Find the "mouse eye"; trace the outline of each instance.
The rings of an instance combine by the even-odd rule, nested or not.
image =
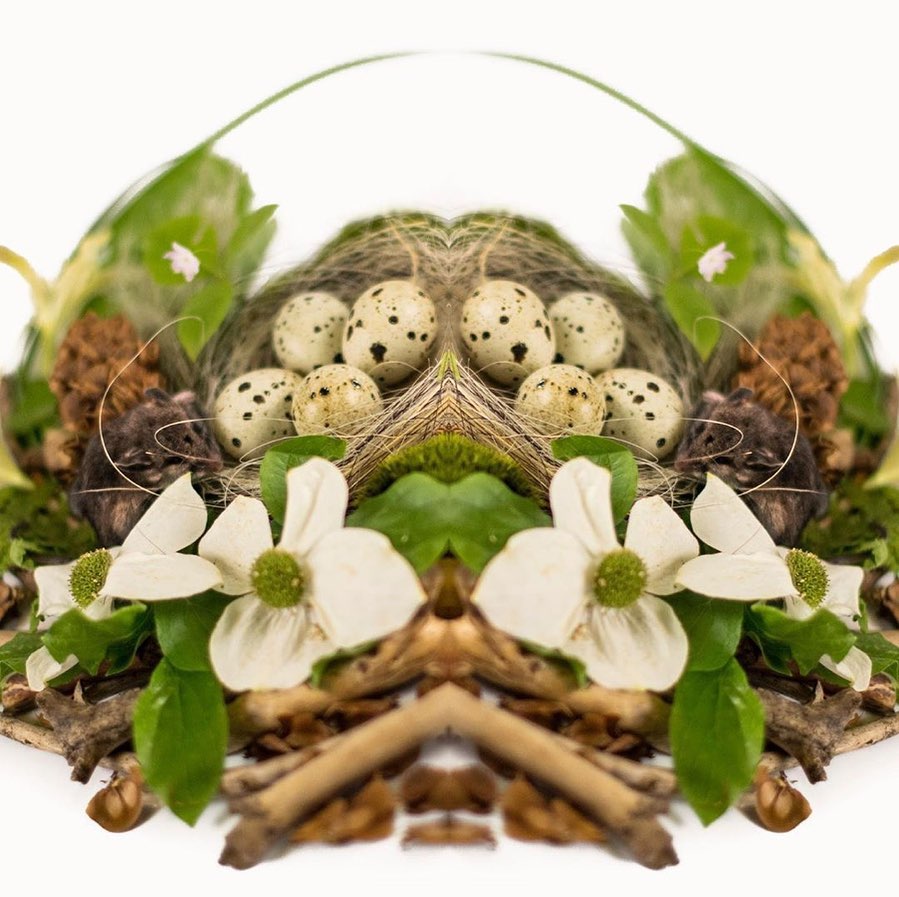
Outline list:
[[[733,467],[733,458],[726,455],[722,455],[716,457],[713,459],[714,463],[720,466]]]

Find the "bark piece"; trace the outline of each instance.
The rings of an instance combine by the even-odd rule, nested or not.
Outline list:
[[[65,697],[53,689],[45,689],[37,695],[37,705],[63,746],[63,754],[72,769],[72,779],[84,783],[88,781],[94,770],[103,758],[130,738],[133,710],[140,691],[135,689],[124,692],[96,705],[81,703]]]
[[[797,759],[811,783],[827,779],[825,770],[836,750],[840,739],[851,720],[856,716],[862,701],[861,694],[851,689],[845,689],[831,698],[803,705],[765,689],[758,689],[758,694],[764,707],[766,720],[766,731],[769,739]]]
[[[295,830],[289,839],[295,843],[307,843],[316,842],[332,844],[340,844],[356,841],[373,841],[385,838],[392,834],[396,805],[396,801],[390,786],[379,776],[375,776],[351,799],[339,798],[330,802]]]
[[[607,839],[601,828],[565,801],[558,797],[547,798],[523,776],[519,775],[506,789],[502,797],[501,804],[506,834],[519,840],[530,841],[547,841],[554,844],[589,843],[604,843]]]

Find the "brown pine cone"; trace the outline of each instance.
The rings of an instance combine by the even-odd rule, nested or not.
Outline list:
[[[759,357],[750,345],[744,344],[740,346],[740,368],[735,378],[735,386],[750,387],[754,392],[756,401],[788,420],[795,420],[794,405],[789,392],[777,373],[788,381],[797,401],[802,432],[812,439],[832,430],[836,423],[841,398],[849,385],[840,351],[826,325],[808,311],[795,319],[778,315],[771,318],[763,330],[756,347],[766,360]]]
[[[72,324],[59,350],[56,363],[50,379],[50,386],[58,400],[61,419],[66,429],[86,439],[98,429],[100,404],[107,386],[119,374],[104,404],[104,421],[117,416],[140,403],[147,388],[165,386],[158,368],[159,350],[155,342],[147,346],[132,363],[142,345],[131,323],[123,316],[101,318],[92,312]]]

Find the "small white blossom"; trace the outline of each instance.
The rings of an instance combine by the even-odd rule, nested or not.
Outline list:
[[[725,272],[729,261],[733,260],[735,256],[727,250],[726,243],[722,242],[707,250],[698,261],[697,266],[699,273],[706,282],[711,282],[715,276]]]
[[[266,507],[257,499],[239,496],[228,506],[199,544],[199,555],[216,564],[223,578],[222,592],[240,597],[228,605],[212,633],[209,649],[213,668],[223,684],[234,691],[292,687],[306,680],[317,660],[339,650],[377,640],[405,625],[426,598],[416,573],[383,534],[364,528],[343,528],[348,492],[346,480],[334,464],[315,457],[287,474],[287,503],[281,540],[275,548]]]
[[[721,553],[701,556],[687,562],[677,575],[677,582],[682,586],[709,597],[750,602],[783,599],[785,612],[795,619],[808,619],[818,608],[823,608],[851,623],[859,616],[859,595],[864,572],[860,567],[825,563],[809,552],[776,546],[763,525],[734,491],[713,474],[708,474],[706,486],[695,500],[691,512],[691,523],[694,533],[705,543]],[[823,666],[850,682],[860,692],[869,686],[871,662],[867,654],[854,647],[839,662],[826,655],[819,660]]]
[[[169,261],[172,269],[173,273],[182,275],[189,284],[198,275],[200,268],[200,262],[196,255],[189,249],[176,242],[173,241],[171,250],[164,254],[163,258]]]
[[[611,688],[667,689],[679,679],[688,657],[688,638],[670,605],[659,597],[681,590],[674,578],[681,565],[698,554],[699,544],[670,506],[660,496],[638,500],[632,508],[623,547],[618,543],[611,507],[611,478],[609,471],[579,457],[562,466],[551,481],[550,500],[555,527],[530,529],[513,535],[482,572],[472,598],[492,624],[514,636],[570,655],[582,661],[591,680]]]
[[[68,564],[39,567],[34,571],[38,592],[38,612],[46,625],[76,607],[93,620],[103,619],[112,613],[114,600],[149,601],[185,598],[220,585],[221,578],[215,566],[203,558],[178,553],[199,539],[207,525],[206,505],[192,486],[190,474],[185,474],[164,490],[135,525],[121,546],[93,551]],[[51,680],[75,666],[78,662],[74,654],[58,662],[46,648],[40,648],[27,659],[26,666],[29,688],[38,692]]]

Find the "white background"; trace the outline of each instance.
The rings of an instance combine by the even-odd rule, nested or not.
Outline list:
[[[144,172],[187,148],[265,95],[319,68],[370,53],[401,49],[493,49],[529,53],[579,68],[631,94],[716,152],[741,164],[780,193],[801,214],[845,276],[856,274],[871,256],[899,240],[896,21],[892,3],[860,2],[844,13],[819,3],[531,3],[527,2],[231,3],[19,3],[4,9],[0,35],[0,241],[28,257],[42,274],[52,275],[106,203]],[[628,268],[615,230],[618,202],[636,202],[651,167],[676,146],[584,86],[514,64],[444,57],[359,70],[302,92],[285,112],[224,147],[248,165],[262,201],[281,203],[285,229],[276,247],[275,264],[299,259],[349,218],[389,207],[426,206],[445,213],[497,204],[549,218],[596,257]],[[221,807],[213,807],[194,832],[162,813],[134,833],[116,837],[102,832],[82,814],[91,790],[69,783],[63,762],[5,742],[0,745],[0,798],[5,876],[15,867],[46,893],[187,893],[200,886],[210,893],[484,893],[505,887],[526,894],[633,887],[750,892],[869,883],[872,869],[890,863],[895,842],[894,814],[883,809],[899,800],[899,743],[833,762],[828,783],[803,789],[815,808],[812,817],[790,836],[764,833],[733,812],[704,832],[684,806],[676,805],[671,824],[682,865],[655,875],[602,851],[546,848],[505,841],[498,851],[401,851],[392,844],[331,850],[302,849],[241,875],[215,865],[226,823]],[[0,362],[14,361],[18,334],[28,315],[27,293],[14,275],[0,269]],[[899,272],[888,272],[872,288],[869,308],[892,364],[899,360],[896,302]]]

